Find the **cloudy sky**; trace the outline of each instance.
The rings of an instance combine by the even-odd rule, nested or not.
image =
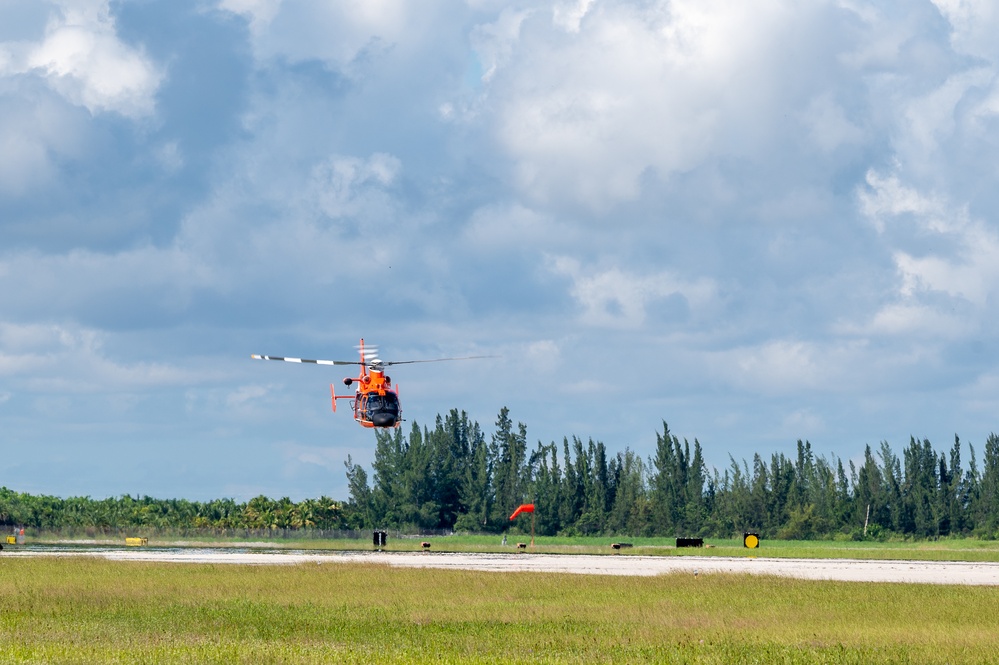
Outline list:
[[[343,460],[371,463],[374,436],[329,406],[329,385],[347,374],[340,369],[251,361],[250,353],[351,360],[361,336],[389,361],[487,353],[497,359],[401,367],[394,372],[410,427],[458,407],[490,432],[501,407],[526,424],[532,445],[574,435],[650,455],[664,419],[680,437],[699,438],[710,464],[793,449],[798,437],[846,461],[885,439],[899,450],[912,435],[949,448],[956,433],[978,449],[999,425],[999,10],[992,0],[783,1],[647,0],[0,0],[0,483],[15,490],[60,495],[216,498],[347,496]]]

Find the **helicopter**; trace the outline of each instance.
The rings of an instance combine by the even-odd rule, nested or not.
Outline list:
[[[356,383],[357,387],[354,395],[337,395],[333,384],[330,384],[332,409],[335,413],[338,399],[350,399],[355,421],[364,427],[386,429],[399,428],[403,420],[397,385],[393,386],[391,379],[385,372],[386,367],[393,365],[489,358],[496,356],[473,356],[422,360],[384,361],[379,358],[377,348],[372,346],[366,347],[362,337],[359,345],[360,361],[321,360],[251,354],[253,359],[324,365],[360,365],[359,376],[343,378],[343,383],[349,387]]]

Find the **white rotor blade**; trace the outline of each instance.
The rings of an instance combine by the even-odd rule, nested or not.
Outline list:
[[[499,356],[487,355],[482,356],[452,357],[433,359],[402,361],[393,361],[383,362],[382,364],[386,366],[402,364],[424,363],[435,362],[439,362],[457,360],[482,359],[489,358],[495,358]]]
[[[296,363],[300,363],[324,365],[360,365],[360,361],[348,361],[307,359],[287,357],[282,357],[252,354],[251,358],[255,359],[280,361]]]

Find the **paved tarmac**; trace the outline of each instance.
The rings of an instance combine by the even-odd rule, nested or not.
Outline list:
[[[190,564],[290,565],[307,563],[341,565],[362,563],[414,568],[457,569],[499,572],[518,572],[645,576],[678,573],[705,575],[724,573],[781,576],[802,579],[864,582],[917,583],[999,586],[999,563],[853,560],[841,559],[793,559],[758,556],[733,557],[598,555],[583,555],[520,553],[485,553],[296,551],[251,551],[226,548],[134,548],[33,546],[0,551],[0,558],[55,556],[94,556],[116,561],[155,562]]]

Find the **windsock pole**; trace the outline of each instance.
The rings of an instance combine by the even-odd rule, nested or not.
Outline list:
[[[529,512],[532,516],[531,545],[532,549],[534,546],[535,518],[535,508],[534,504],[523,504],[518,507],[510,517],[511,522],[520,514],[524,512]]]

